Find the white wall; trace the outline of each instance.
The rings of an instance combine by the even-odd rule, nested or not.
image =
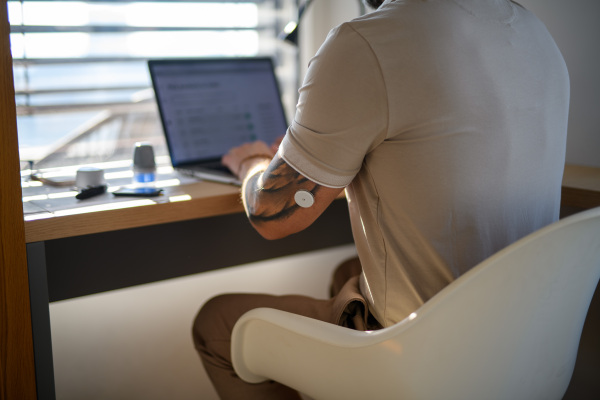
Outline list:
[[[569,68],[571,83],[571,102],[567,148],[567,163],[600,167],[600,47],[598,43],[600,36],[600,0],[519,0],[521,4],[535,13],[546,25],[561,50]],[[340,0],[314,0],[301,24],[301,61],[304,72],[309,60],[325,38],[328,31],[336,25],[359,15],[358,1]]]
[[[600,167],[600,47],[597,42],[600,37],[600,25],[598,21],[600,14],[600,2],[596,0],[521,0],[520,3],[535,13],[545,24],[557,43],[566,61],[569,71],[571,83],[571,98],[567,147],[567,163]]]
[[[226,292],[257,292],[277,294],[302,294],[320,298],[326,298],[331,272],[340,262],[356,254],[352,244],[329,249],[235,267],[63,301],[51,303],[50,310],[56,393],[59,400],[143,400],[187,399],[217,400],[216,394],[211,386],[193,346],[191,336],[191,324],[200,305],[215,295]]]
[[[300,60],[301,66],[300,70],[301,76],[304,76],[309,61],[319,48],[332,28],[346,21],[348,21],[360,15],[360,8],[358,0],[313,0],[311,4],[307,9],[300,23],[299,28]]]

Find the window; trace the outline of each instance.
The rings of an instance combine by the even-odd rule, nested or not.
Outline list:
[[[37,168],[42,168],[126,159],[130,158],[135,141],[152,141],[157,155],[167,155],[146,65],[149,58],[270,55],[275,59],[288,115],[293,111],[297,78],[296,49],[276,37],[296,12],[295,0],[217,1],[132,1],[114,0],[92,1],[9,1],[8,5],[14,72],[20,152],[22,162],[34,162]]]

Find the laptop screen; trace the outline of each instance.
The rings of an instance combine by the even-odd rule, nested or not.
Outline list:
[[[160,115],[173,166],[178,167],[219,159],[232,147],[250,141],[261,140],[269,144],[286,132],[287,125],[271,58],[225,58],[223,59],[189,59],[149,60],[149,67]]]

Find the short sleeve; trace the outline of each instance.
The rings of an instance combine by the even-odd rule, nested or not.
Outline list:
[[[384,82],[377,59],[366,40],[348,24],[343,24],[331,32],[323,45],[311,61],[303,84],[299,92],[299,99],[294,120],[288,130],[285,138],[280,147],[280,156],[292,167],[310,179],[325,186],[334,187],[344,187],[348,185],[361,168],[365,155],[385,139],[388,122],[388,108]]]

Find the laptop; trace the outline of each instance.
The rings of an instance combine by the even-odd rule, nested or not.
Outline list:
[[[219,160],[230,148],[259,139],[270,144],[286,132],[287,124],[272,60],[267,57],[252,58],[209,58],[148,60],[149,71],[172,165],[176,171],[202,179],[238,185],[242,184]]]

